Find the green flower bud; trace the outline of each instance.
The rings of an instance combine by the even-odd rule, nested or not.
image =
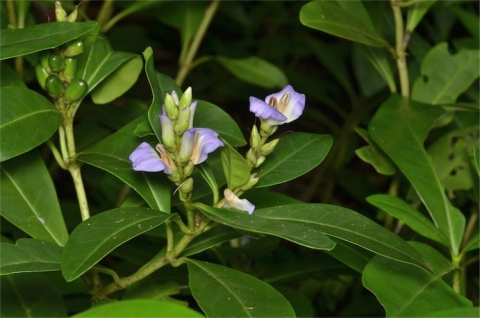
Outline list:
[[[64,67],[64,59],[62,55],[58,54],[51,54],[48,61],[50,67],[53,71],[58,72],[62,71]]]
[[[72,102],[79,100],[84,97],[88,90],[88,85],[84,80],[78,79],[74,79],[70,83],[65,90],[65,96],[67,100],[67,101]]]
[[[50,73],[51,71],[49,63],[50,54],[46,51],[42,51],[41,53],[40,51],[40,56],[39,58],[40,62],[43,67],[44,68]]]
[[[253,148],[250,148],[247,153],[246,156],[246,158],[248,162],[250,167],[255,167],[255,166],[257,162],[257,156],[256,158],[255,153]]]
[[[254,125],[251,132],[250,139],[250,144],[251,148],[257,148],[257,147],[259,143],[261,138],[260,136],[257,128],[256,125]]]
[[[279,139],[274,139],[274,140],[269,142],[265,144],[261,147],[261,152],[260,150],[261,155],[266,156],[273,152],[274,148],[275,148],[279,141]]]
[[[49,73],[42,65],[40,61],[36,63],[35,68],[35,72],[37,80],[42,88],[43,89],[45,89],[45,83],[47,78],[50,74]]]
[[[191,178],[189,178],[183,182],[180,186],[180,191],[186,194],[190,194],[193,190],[193,179]]]
[[[278,126],[271,126],[267,124],[267,122],[262,120],[261,122],[260,129],[260,133],[261,137],[264,137],[272,135],[276,130],[277,130]]]
[[[74,79],[76,71],[77,61],[77,59],[76,58],[68,57],[64,60],[65,69],[64,67],[63,76],[65,81],[70,82]]]
[[[255,167],[259,167],[264,162],[266,158],[265,156],[259,156],[257,159],[257,161],[255,165]]]
[[[192,162],[188,162],[183,169],[184,176],[189,176],[193,172],[194,164]]]
[[[47,78],[45,82],[45,88],[49,95],[53,97],[53,98],[57,98],[61,96],[64,92],[64,88],[63,83],[56,74],[52,74],[47,77]]]
[[[174,100],[171,95],[167,93],[164,101],[165,110],[169,118],[173,121],[177,119],[178,115],[178,108]]]
[[[76,6],[75,7],[74,11],[71,12],[66,19],[66,22],[75,22],[77,18],[78,14],[78,5]]]
[[[63,22],[67,20],[67,16],[66,12],[63,8],[60,2],[61,1],[56,0],[55,3],[55,10],[56,20],[59,22]]]
[[[185,107],[190,106],[192,99],[192,90],[189,86],[183,94],[179,102],[179,108],[182,109]]]
[[[258,174],[251,174],[249,179],[250,180],[239,188],[243,191],[246,191],[254,187],[259,180]]]
[[[190,118],[191,110],[190,112],[190,107],[185,107],[180,110],[178,119],[177,123],[174,128],[175,132],[179,135],[183,134],[189,127]]]
[[[63,54],[67,57],[72,57],[76,56],[80,54],[84,51],[84,45],[83,41],[79,40],[75,40],[70,43],[63,52]]]

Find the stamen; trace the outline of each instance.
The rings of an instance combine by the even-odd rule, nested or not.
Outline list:
[[[280,102],[277,108],[281,113],[285,113],[284,112],[288,105],[290,101],[291,97],[290,91],[289,93],[288,91],[284,93],[280,99]]]
[[[275,97],[271,97],[269,101],[269,105],[275,108],[276,108],[277,104],[277,99]]]

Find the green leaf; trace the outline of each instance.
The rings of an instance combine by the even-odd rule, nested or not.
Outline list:
[[[265,219],[269,222],[288,222],[300,224],[311,227],[315,231],[340,239],[359,246],[380,255],[402,262],[411,264],[425,268],[430,268],[419,253],[398,236],[364,216],[351,210],[336,206],[324,204],[294,204],[255,210],[253,217],[258,217]],[[238,222],[247,222],[236,215]]]
[[[220,225],[213,228],[207,232],[195,238],[183,251],[179,257],[187,257],[201,252],[205,250],[210,249],[220,244],[242,236],[242,234],[235,230],[230,227]]]
[[[372,165],[379,174],[388,175],[394,175],[396,171],[395,165],[388,157],[371,139],[366,130],[358,128],[354,129],[369,145],[360,148],[355,150],[355,154],[363,161]]]
[[[11,67],[5,62],[0,62],[0,87],[13,86],[21,87],[23,88],[27,88],[26,84]]]
[[[445,309],[449,309],[472,306],[470,301],[457,293],[446,283],[442,279],[441,275],[437,274],[435,275],[418,268],[410,265],[392,261],[383,257],[375,256],[365,269],[362,278],[364,286],[375,294],[379,301],[384,307],[386,311],[387,317],[423,317],[425,314]],[[394,282],[396,287],[392,288],[392,285],[384,282]]]
[[[62,257],[62,274],[67,281],[71,281],[77,278],[93,266],[114,249],[129,240],[160,225],[169,219],[173,215],[168,215],[156,210],[141,208],[117,208],[97,214],[78,225],[72,233],[64,249]]]
[[[368,46],[359,46],[360,50],[372,65],[376,69],[383,79],[388,86],[391,92],[396,92],[396,88],[395,79],[390,64],[391,56],[388,55],[388,51],[381,49],[375,48]]]
[[[407,242],[418,251],[422,254],[422,255],[428,262],[431,266],[434,274],[444,275],[445,273],[449,272],[454,269],[454,266],[450,260],[445,257],[442,253],[433,247],[425,243],[414,241]]]
[[[444,310],[426,313],[422,316],[425,317],[475,317],[479,317],[480,315],[480,307],[465,307],[461,308],[447,309]]]
[[[476,147],[473,151],[474,165],[479,175],[480,175],[480,148]]]
[[[480,248],[479,243],[480,242],[479,233],[477,232],[476,234],[472,236],[468,242],[464,247],[463,251],[461,252],[465,253],[469,251],[475,250]]]
[[[261,216],[257,216],[257,212],[262,210],[256,210],[252,216],[245,212],[241,212],[234,210],[229,210],[214,208],[197,202],[195,206],[209,218],[217,222],[237,229],[276,236],[293,242],[300,245],[316,249],[331,250],[335,245],[329,238],[324,235],[313,225],[307,223],[295,222],[291,222],[283,220],[272,220]]]
[[[391,158],[412,184],[424,204],[428,210],[435,224],[447,239],[452,252],[457,254],[463,235],[465,223],[465,218],[461,212],[452,206],[445,194],[432,162],[424,147],[423,142],[436,119],[444,112],[441,108],[409,100],[397,95],[393,95],[382,104],[369,125],[369,134],[378,146]]]
[[[249,180],[250,176],[250,167],[247,162],[245,158],[241,155],[227,143],[225,143],[225,146],[221,148],[220,152],[222,161],[222,164],[226,179],[228,188],[232,190],[245,184]]]
[[[10,160],[2,163],[1,167],[1,172],[0,185],[2,190],[0,193],[0,215],[31,236],[36,239],[55,243],[62,246],[66,244],[68,237],[67,230],[60,209],[53,182],[47,169],[40,155],[37,152],[33,151],[18,157],[14,160]]]
[[[94,29],[98,25],[93,20],[86,22],[78,22],[74,23],[54,22],[46,23],[20,29],[0,29],[0,60],[29,54],[47,49],[53,49],[69,41],[82,36]]]
[[[0,140],[0,162],[15,157],[32,149],[49,139],[56,131],[60,122],[60,117],[58,112],[50,101],[36,92],[22,87],[12,86],[9,86],[0,88],[0,97],[3,105],[9,105],[9,107],[2,107],[0,115],[0,134],[2,137]]]
[[[170,297],[171,295],[175,295],[180,293],[182,286],[177,283],[173,281],[167,281],[164,283],[160,283],[156,282],[154,278],[150,276],[143,279],[131,286],[126,289],[122,297],[122,300],[133,299],[150,299],[154,300],[175,302],[179,304],[185,303],[185,307],[187,307],[188,303],[177,300]]]
[[[235,59],[222,56],[218,56],[214,59],[232,73],[235,77],[248,83],[269,89],[278,88],[283,88],[288,84],[288,80],[282,70],[273,64],[261,58],[253,56],[242,59]]]
[[[20,274],[1,276],[0,291],[2,298],[2,306],[0,306],[0,316],[5,317],[67,317],[67,311],[65,307],[63,298],[58,289],[43,273],[22,273]]]
[[[369,203],[395,217],[403,222],[416,232],[421,235],[444,245],[448,245],[448,242],[446,238],[434,225],[431,221],[417,210],[400,198],[388,195],[380,194],[372,195],[366,198]]]
[[[122,95],[132,87],[136,82],[143,66],[143,62],[141,56],[135,54],[133,57],[121,65],[92,91],[91,95],[92,101],[96,104],[106,104],[114,100]]]
[[[212,191],[213,197],[213,203],[218,202],[219,198],[219,188],[213,170],[210,165],[206,162],[204,162],[201,164],[196,166],[197,170],[201,175]]]
[[[58,271],[61,269],[60,264],[62,252],[62,248],[55,244],[48,242],[24,238],[25,239],[20,239],[14,244],[3,242],[0,243],[0,257],[1,261],[0,268],[0,275],[13,274],[13,273],[30,272]]]
[[[425,57],[422,63],[421,70],[421,76],[414,81],[412,93],[412,99],[422,102],[436,105],[443,104],[454,103],[460,94],[467,90],[479,76],[479,71],[478,67],[480,55],[478,50],[460,50],[456,55],[449,55],[447,43],[440,43],[431,49]]]
[[[209,128],[215,131],[232,146],[237,147],[246,145],[246,141],[237,123],[231,117],[231,116],[219,107],[203,100],[198,100],[193,123],[193,127]]]
[[[304,5],[300,12],[300,20],[303,25],[315,29],[340,37],[344,38],[364,44],[377,47],[390,47],[388,43],[382,38],[378,34],[374,28],[370,18],[363,5],[360,1],[325,1],[313,1]]]
[[[189,285],[193,296],[200,307],[208,317],[295,317],[295,313],[291,305],[279,292],[269,285],[256,278],[233,269],[218,265],[205,262],[195,261],[188,259],[187,263],[189,271]]]
[[[407,15],[406,30],[407,32],[412,33],[413,31],[422,19],[429,9],[436,1],[437,0],[421,0],[423,1],[418,1],[415,3],[409,6]]]
[[[326,253],[341,262],[348,266],[359,273],[363,273],[363,270],[370,260],[375,254],[352,243],[347,242],[336,238],[331,238],[336,244],[334,249]]]
[[[77,159],[81,161],[109,172],[128,184],[142,196],[151,208],[160,210],[165,213],[170,213],[171,190],[170,189],[171,183],[162,172],[156,173],[140,172],[134,171],[128,157],[142,141],[141,139],[136,137],[133,132],[138,125],[146,120],[146,116],[140,116],[113,134],[77,154]]]
[[[274,151],[268,156],[263,164],[259,167],[258,174],[260,179],[255,187],[266,187],[286,182],[296,178],[308,172],[321,163],[328,153],[332,144],[332,137],[328,135],[323,135],[295,132],[280,140]]]
[[[201,314],[187,307],[168,301],[146,300],[121,300],[123,301],[114,302],[93,307],[71,317],[113,317],[111,318],[120,317],[203,317]]]

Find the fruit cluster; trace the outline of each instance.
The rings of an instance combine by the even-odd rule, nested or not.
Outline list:
[[[64,97],[66,104],[77,101],[84,97],[88,90],[88,85],[84,80],[76,77],[77,56],[81,54],[84,49],[84,43],[80,40],[74,40],[54,50],[46,51],[40,53],[40,57],[35,67],[35,71],[37,79],[40,85],[49,95],[55,99]]]

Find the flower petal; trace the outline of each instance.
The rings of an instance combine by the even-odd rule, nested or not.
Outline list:
[[[194,165],[199,164],[203,162],[207,159],[209,153],[214,151],[218,148],[224,146],[224,144],[218,137],[217,133],[211,129],[207,128],[192,128],[187,131],[195,132],[195,136],[194,140],[193,149],[190,160]]]
[[[269,126],[279,125],[283,124],[288,118],[275,108],[271,106],[263,101],[255,97],[250,97],[249,102],[250,100],[250,111],[254,113],[256,117],[258,117],[264,120],[269,121]]]
[[[255,206],[247,200],[245,199],[240,199],[228,188],[224,190],[224,194],[226,203],[225,202],[225,207],[230,208],[232,208],[243,211],[247,211],[251,216],[255,210]]]
[[[283,123],[288,123],[298,118],[302,115],[305,105],[305,95],[296,92],[291,85],[288,85],[279,92],[269,95],[264,99],[267,104],[272,98],[276,99],[278,104],[277,109],[288,119]],[[285,100],[285,97],[288,101],[285,105],[281,105],[283,100]],[[285,94],[289,94],[288,98],[286,98],[288,96]]]
[[[152,172],[156,172],[163,171],[166,167],[165,163],[161,160],[158,154],[152,146],[145,142],[143,142],[130,154],[129,159],[132,163],[133,170],[138,171]]]

